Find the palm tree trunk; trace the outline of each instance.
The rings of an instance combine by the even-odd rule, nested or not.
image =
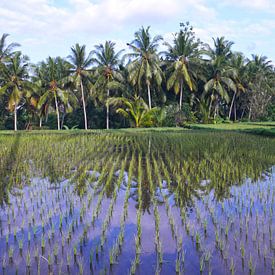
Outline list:
[[[147,86],[148,96],[149,108],[151,111],[151,95],[150,88],[150,84],[148,81]]]
[[[17,104],[15,104],[14,109],[14,131],[17,131]]]
[[[250,122],[251,118],[251,114],[252,112],[251,103],[249,107],[249,112],[248,119]]]
[[[42,128],[42,117],[40,117],[39,122],[39,128]]]
[[[208,118],[210,118],[211,114],[211,112],[212,104],[213,100],[211,95],[210,99],[211,97],[210,102],[208,113]],[[212,95],[213,95],[213,94],[212,93]]]
[[[109,105],[108,100],[110,91],[109,90],[108,88],[107,90],[107,101],[106,106],[107,110],[106,119],[106,129],[109,129]]]
[[[245,112],[245,108],[243,108],[242,113],[240,119],[242,120]]]
[[[64,122],[65,116],[65,110],[62,114],[61,123],[61,129],[63,129]]]
[[[60,123],[59,112],[57,98],[55,90],[54,92],[55,106],[56,109],[57,121],[58,130],[60,130]]]
[[[181,111],[182,105],[183,91],[183,80],[181,80],[180,83],[180,96],[179,107]]]
[[[82,80],[81,78],[80,84],[81,88],[82,102],[83,108],[84,118],[85,130],[89,129],[88,128],[87,126],[87,122],[86,107],[84,95],[84,92]]]
[[[231,102],[229,113],[228,118],[230,120],[232,112],[233,105],[235,100],[236,94],[236,93],[235,91]]]

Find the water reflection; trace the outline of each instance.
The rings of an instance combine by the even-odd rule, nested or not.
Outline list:
[[[232,272],[239,274],[248,272],[269,273],[274,270],[274,206],[275,188],[274,184],[275,140],[251,135],[225,133],[204,133],[191,131],[184,133],[129,134],[125,133],[110,134],[100,133],[95,135],[79,134],[69,135],[65,138],[57,134],[49,135],[30,135],[0,136],[0,180],[0,200],[2,207],[0,211],[0,265],[5,273],[28,271],[45,273],[49,272],[91,273],[140,273],[180,273],[195,274],[212,271],[216,274]]]

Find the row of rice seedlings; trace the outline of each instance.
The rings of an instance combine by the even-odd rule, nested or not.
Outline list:
[[[114,189],[111,201],[109,205],[108,213],[107,214],[102,225],[101,236],[100,244],[102,249],[105,243],[106,239],[106,232],[109,225],[110,224],[113,213],[113,209],[116,202],[117,197],[123,180],[124,178],[124,173],[126,165],[126,161],[128,156],[126,154],[126,156],[120,167],[120,172],[117,181],[115,185],[115,189]]]
[[[125,223],[128,216],[128,208],[129,202],[130,192],[132,181],[133,172],[135,163],[135,158],[133,153],[132,156],[129,166],[128,177],[127,187],[125,193],[124,201],[123,206],[123,211],[120,220],[120,230],[119,234],[110,250],[109,255],[109,262],[111,266],[117,263],[117,259],[121,251],[124,240],[125,228]]]
[[[139,266],[140,262],[141,246],[141,238],[142,230],[141,226],[142,206],[142,179],[143,175],[142,166],[142,158],[140,153],[139,152],[138,159],[138,176],[137,181],[138,179],[138,200],[137,219],[137,233],[135,237],[135,257],[131,264],[130,270],[130,274],[135,274],[138,266]]]
[[[166,213],[168,218],[171,230],[172,236],[175,240],[177,249],[176,250],[176,256],[175,269],[177,273],[181,273],[184,267],[184,258],[185,254],[183,250],[182,243],[183,245],[182,237],[180,237],[171,209],[171,207],[167,198],[163,191],[162,179],[155,156],[152,156],[155,173],[156,176],[158,180],[158,184],[160,192],[164,200],[165,204]],[[159,162],[162,163],[162,158],[158,157]]]
[[[155,195],[155,190],[152,177],[152,169],[150,161],[151,160],[149,154],[146,158],[146,169],[150,192],[151,194],[151,199],[153,206],[154,215],[155,221],[155,245],[157,257],[156,272],[154,273],[159,274],[160,274],[162,265],[163,263],[163,257],[162,244],[160,238],[160,217],[159,215],[157,201]]]

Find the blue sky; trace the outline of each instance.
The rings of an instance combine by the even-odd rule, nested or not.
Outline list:
[[[179,23],[189,21],[193,26],[198,37],[205,42],[212,44],[212,37],[223,36],[227,39],[235,42],[234,50],[244,52],[249,58],[252,53],[268,56],[275,64],[275,0],[269,0],[145,0],[21,0],[0,0],[0,33],[10,33],[9,42],[13,41],[20,42],[22,51],[29,56],[33,62],[37,62],[49,56],[59,56],[66,57],[70,52],[70,47],[76,43],[86,44],[88,50],[92,50],[94,45],[109,40],[115,41],[118,49],[126,48],[126,42],[132,42],[134,32],[142,25],[146,26],[150,24],[152,35],[161,34],[165,40],[170,41],[173,33],[179,29]]]

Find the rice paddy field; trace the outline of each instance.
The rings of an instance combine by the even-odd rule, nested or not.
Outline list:
[[[171,132],[140,132],[106,131],[53,133],[36,133],[0,134],[0,267],[3,274],[224,274],[275,274],[275,139],[243,133],[186,130]]]

